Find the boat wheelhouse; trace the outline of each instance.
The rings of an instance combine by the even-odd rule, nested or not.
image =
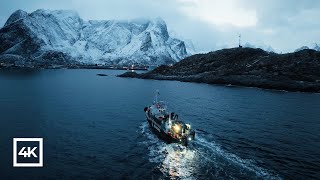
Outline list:
[[[191,125],[186,123],[185,123],[179,119],[178,115],[173,112],[168,112],[166,103],[163,101],[158,101],[158,98],[159,92],[157,92],[156,97],[154,103],[150,106],[144,108],[145,114],[146,114],[146,118],[149,123],[150,126],[153,131],[159,138],[163,139],[169,143],[179,143],[185,145],[187,145],[189,141],[194,140],[195,136],[195,131],[191,129]]]

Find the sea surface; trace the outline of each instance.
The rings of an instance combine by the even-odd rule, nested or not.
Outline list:
[[[320,94],[278,91],[252,88],[212,85],[171,81],[146,80],[115,77],[124,71],[108,70],[77,70],[60,69],[56,70],[18,71],[0,71],[0,179],[315,179],[320,178]],[[143,109],[152,103],[156,89],[160,90],[160,99],[166,101],[170,110],[178,114],[181,119],[191,124],[192,128],[196,129],[196,139],[187,148],[176,144],[167,144],[159,139],[151,132],[145,119]],[[44,168],[12,168],[12,145],[14,137],[42,137],[44,142]],[[100,72],[109,76],[96,76]]]

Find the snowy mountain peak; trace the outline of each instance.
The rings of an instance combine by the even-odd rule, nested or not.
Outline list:
[[[303,46],[299,48],[294,51],[295,52],[302,51],[300,50],[311,49],[307,46]]]
[[[159,35],[165,39],[163,40],[167,40],[169,37],[169,36],[166,24],[164,20],[160,18],[155,18],[157,19],[152,20],[149,26],[149,31],[152,31],[157,34],[154,35]]]
[[[320,51],[320,47],[316,42],[313,48],[314,49],[317,51]]]
[[[275,52],[275,50],[269,45],[262,44],[258,45],[254,45],[249,43],[250,42],[246,42],[243,46],[243,47],[254,48],[259,48],[264,50],[268,52]]]
[[[311,44],[310,46],[306,46],[306,45],[299,48],[294,51],[295,52],[296,52],[306,49],[312,49],[318,51],[320,51],[320,46],[316,43]]]
[[[66,10],[47,10],[39,9],[29,14],[21,10],[14,12],[8,20],[5,27],[0,30],[0,56],[4,54],[15,54],[31,61],[35,61],[40,62],[44,60],[50,62],[50,58],[59,54],[59,58],[64,61],[67,59],[84,63],[92,63],[97,64],[101,63],[114,64],[155,64],[174,63],[186,57],[188,53],[184,42],[178,39],[170,37],[168,33],[167,26],[164,20],[160,18],[150,19],[117,20],[109,20],[97,21],[95,20],[85,21],[81,19],[77,12]],[[21,18],[23,20],[18,22]]]
[[[61,18],[62,17],[79,17],[78,13],[76,11],[72,10],[49,10],[43,9],[39,9],[31,13],[31,15],[35,14],[42,15],[54,15]]]
[[[6,26],[17,21],[18,20],[25,18],[27,15],[28,17],[28,13],[24,11],[19,9],[19,10],[16,11],[9,17],[4,26]]]

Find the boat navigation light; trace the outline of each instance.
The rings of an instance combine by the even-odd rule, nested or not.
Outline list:
[[[176,133],[180,132],[181,128],[177,123],[175,126],[174,124],[174,129]]]

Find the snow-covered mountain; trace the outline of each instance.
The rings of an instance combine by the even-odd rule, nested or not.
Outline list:
[[[196,47],[191,39],[186,39],[180,35],[176,32],[172,30],[170,31],[169,32],[170,37],[182,40],[183,41],[184,41],[186,49],[187,52],[190,57],[191,55],[199,53],[198,49]]]
[[[294,52],[297,52],[301,50],[308,49],[312,49],[318,51],[320,51],[320,46],[316,43],[313,44],[309,46],[303,46],[295,50]]]
[[[307,46],[303,46],[299,48],[294,51],[295,52],[302,51],[300,50],[311,49]]]
[[[168,33],[166,23],[160,18],[150,20],[146,19],[137,19],[126,21],[109,20],[103,21],[83,21],[76,12],[67,10],[44,10],[40,9],[28,14],[27,12],[20,10],[15,11],[9,18],[2,29],[0,29],[0,61],[11,60],[31,62],[52,63],[59,63],[76,62],[96,64],[118,64],[125,65],[137,63],[140,64],[166,64],[176,62],[188,56],[185,43],[179,39],[170,37]]]
[[[316,42],[313,47],[314,50],[319,51],[320,51],[320,44],[319,46]]]
[[[268,52],[275,52],[273,48],[269,45],[270,46],[266,45],[254,45],[247,42],[247,43],[244,44],[243,47],[254,48],[259,48],[264,50]]]
[[[187,39],[188,40],[183,40],[185,44],[187,52],[191,55],[198,53],[198,52],[193,43],[191,40]]]

